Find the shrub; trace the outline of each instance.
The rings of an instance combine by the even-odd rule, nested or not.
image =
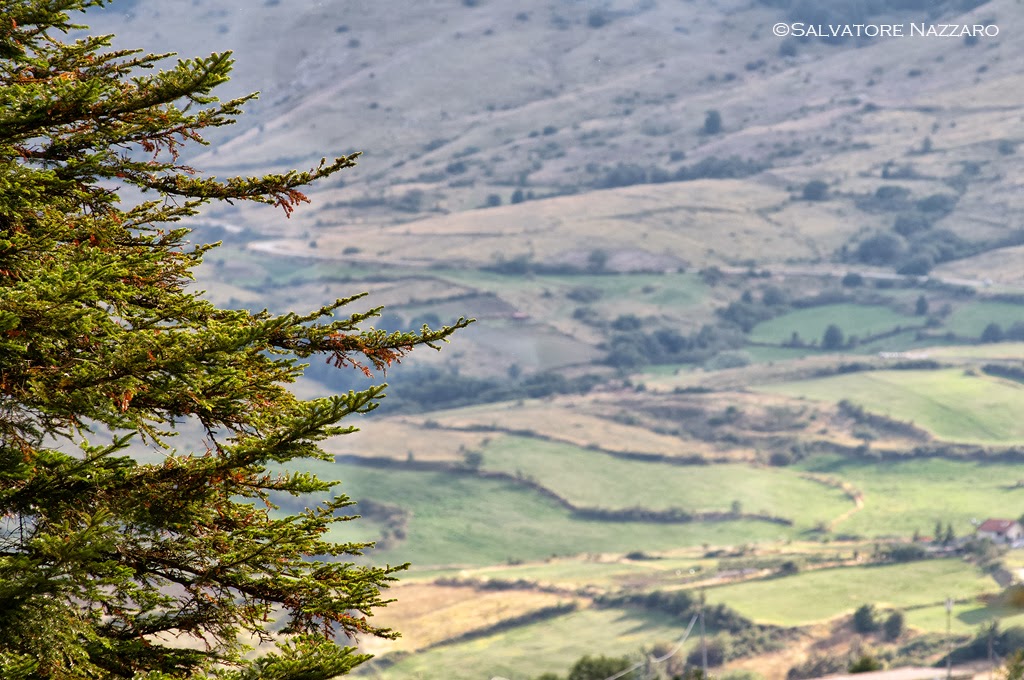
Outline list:
[[[894,231],[903,236],[910,236],[916,233],[930,229],[932,225],[931,221],[923,214],[915,212],[911,212],[898,215],[895,220],[893,227]]]
[[[855,612],[853,616],[853,625],[856,632],[864,634],[873,632],[878,629],[878,623],[876,619],[876,613],[874,605],[868,604],[863,604]]]
[[[720,133],[722,129],[722,118],[720,112],[716,110],[709,110],[706,114],[703,127],[703,133],[712,135]]]
[[[884,669],[883,664],[876,658],[868,653],[864,653],[857,659],[852,662],[848,668],[848,672],[852,674],[859,673],[865,673]]]
[[[833,350],[841,348],[844,343],[844,336],[842,331],[836,324],[830,324],[824,332],[822,340],[822,349]]]
[[[786,676],[787,680],[802,680],[810,678],[815,678],[827,675],[844,672],[848,670],[847,664],[841,659],[833,655],[812,655],[808,660],[789,669]]]
[[[841,284],[846,287],[858,287],[863,285],[864,280],[861,274],[853,272],[848,272],[841,281]]]
[[[614,330],[627,332],[639,329],[642,325],[642,321],[636,316],[632,314],[619,315],[615,320],[612,321],[611,326]]]
[[[897,272],[902,275],[915,276],[923,276],[928,274],[935,265],[935,261],[931,255],[922,253],[922,254],[915,255],[906,260],[898,267]]]
[[[465,162],[461,161],[456,161],[446,165],[445,170],[448,174],[460,174],[466,172],[467,166]]]
[[[717,635],[706,641],[705,645],[707,657],[708,666],[714,667],[723,665],[730,657],[732,651],[731,646],[731,642],[727,636],[723,635]],[[702,666],[704,651],[699,643],[691,651],[687,657],[688,663],[695,666]]]
[[[592,28],[600,28],[606,25],[609,21],[608,15],[604,10],[598,9],[594,9],[589,12],[587,19],[587,25]]]
[[[588,655],[583,657],[576,662],[567,676],[567,680],[604,680],[608,677],[620,673],[634,664],[627,656],[619,657],[592,657]],[[625,679],[630,679],[638,677],[634,672],[621,677]]]
[[[992,343],[1001,342],[1004,338],[1004,333],[1002,328],[998,323],[992,322],[985,327],[980,337],[981,341],[985,343]]]
[[[827,183],[821,180],[812,180],[805,184],[802,191],[802,196],[804,200],[813,201],[821,201],[827,199],[829,187]]]
[[[956,195],[946,194],[934,194],[918,201],[917,206],[920,211],[928,213],[936,213],[943,215],[950,213],[955,207],[959,199]]]
[[[885,620],[883,624],[883,631],[886,640],[892,641],[898,639],[903,633],[905,629],[905,618],[902,612],[896,611],[889,615]]]
[[[596,301],[602,297],[603,293],[600,288],[585,286],[581,286],[570,289],[566,294],[567,298],[581,303],[588,304]]]
[[[853,614],[853,629],[859,633],[872,633],[879,630],[879,623],[874,614],[874,604],[861,604]]]
[[[860,243],[856,252],[856,258],[861,262],[873,265],[888,265],[900,259],[906,249],[906,242],[898,235],[886,232],[880,232],[869,237]]]

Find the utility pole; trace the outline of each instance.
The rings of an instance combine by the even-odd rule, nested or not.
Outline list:
[[[951,614],[953,606],[953,599],[947,596],[945,606],[947,617],[947,680],[951,680],[951,659],[952,649],[951,626]]]
[[[995,623],[994,621],[989,625],[988,638],[988,648],[989,670],[989,679],[992,680],[994,666],[993,639],[995,631]]]
[[[707,680],[708,676],[708,667],[707,650],[705,634],[705,614],[706,594],[703,587],[700,592],[700,618],[701,636],[702,664],[703,680]]]

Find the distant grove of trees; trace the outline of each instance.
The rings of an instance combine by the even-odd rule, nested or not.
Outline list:
[[[921,276],[929,273],[937,264],[972,256],[992,249],[1024,244],[1024,229],[1013,230],[999,238],[982,241],[969,241],[946,229],[935,229],[934,223],[953,212],[959,200],[958,195],[947,193],[936,193],[917,200],[913,199],[909,190],[897,185],[888,184],[878,187],[874,193],[857,199],[856,204],[860,210],[873,213],[889,213],[894,216],[890,230],[876,231],[840,249],[840,259],[876,266],[891,266],[900,274]]]
[[[596,177],[591,183],[592,187],[599,189],[622,187],[640,184],[680,181],[691,181],[701,179],[731,179],[742,178],[757,174],[769,168],[770,164],[762,160],[746,159],[734,155],[724,158],[710,156],[690,165],[681,167],[673,171],[656,166],[644,166],[636,164],[620,162],[611,166],[592,164],[587,167],[588,172]],[[716,127],[712,118],[711,127]],[[705,128],[709,125],[705,120]]]

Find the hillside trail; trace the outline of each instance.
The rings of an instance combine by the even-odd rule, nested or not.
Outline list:
[[[839,524],[847,520],[855,514],[861,511],[865,505],[862,493],[852,497],[854,503],[854,507],[849,509],[832,520],[829,525],[829,530],[834,531]]]

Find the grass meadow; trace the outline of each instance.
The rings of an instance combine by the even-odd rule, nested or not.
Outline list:
[[[518,627],[474,640],[430,649],[402,660],[384,670],[374,670],[371,663],[359,676],[392,680],[407,680],[438,677],[438,670],[443,668],[443,677],[453,680],[477,680],[496,676],[514,680],[528,680],[548,671],[562,675],[583,655],[620,655],[631,654],[659,642],[674,642],[681,638],[688,624],[661,614],[611,609],[584,609],[555,618]]]
[[[733,584],[707,589],[708,602],[727,604],[757,622],[788,626],[802,625],[827,620],[852,611],[866,602],[882,608],[904,608],[943,602],[948,595],[957,599],[968,598],[999,589],[994,581],[974,567],[958,559],[939,559],[903,564],[813,570],[782,578]]]
[[[1024,469],[1017,463],[985,463],[934,458],[923,458],[900,461],[871,461],[824,457],[818,457],[801,464],[804,469],[833,476],[849,482],[864,493],[864,508],[835,527],[835,531],[870,536],[910,536],[916,530],[924,537],[933,533],[936,522],[952,523],[955,533],[961,536],[973,531],[972,521],[993,517],[1017,517],[1024,513],[1024,489],[1015,488],[1017,480],[1024,477]]]
[[[1012,626],[1024,626],[1024,611],[1011,609],[987,606],[972,598],[965,601],[955,601],[948,625],[953,634],[975,634],[986,624],[994,620],[998,620],[1000,628],[1005,629]],[[930,605],[909,609],[905,612],[906,622],[908,626],[927,632],[945,632],[947,628],[947,617],[944,601]]]
[[[806,527],[842,514],[853,505],[840,491],[803,479],[796,472],[782,468],[748,466],[739,464],[705,465],[683,465],[627,460],[565,444],[520,437],[505,437],[491,442],[483,451],[483,467],[528,476],[579,506],[614,508],[641,507],[655,509],[681,508],[697,511],[729,511],[733,502],[739,502],[742,510],[791,518],[799,525]]]
[[[403,635],[397,640],[366,639],[361,641],[361,648],[369,653],[380,654],[397,650],[414,651],[431,646],[448,639],[493,626],[506,619],[524,616],[541,609],[573,603],[574,598],[552,593],[526,590],[497,590],[481,591],[468,587],[456,587],[403,581],[385,593],[388,598],[396,600],[374,613],[374,624],[400,631]]]
[[[510,482],[449,474],[371,468],[311,461],[303,467],[327,479],[342,479],[340,491],[355,499],[368,498],[401,506],[410,512],[406,539],[394,546],[372,551],[372,561],[411,562],[421,567],[448,565],[476,566],[588,553],[624,553],[636,550],[661,551],[707,543],[718,545],[743,544],[764,539],[794,537],[800,529],[745,520],[707,523],[667,524],[631,522],[599,522],[579,519],[552,500]],[[346,524],[337,528],[334,540],[347,540],[351,529]]]
[[[797,397],[836,402],[842,399],[848,399],[872,411],[925,428],[938,438],[952,441],[1002,445],[1024,443],[1024,420],[1020,416],[1024,408],[1024,385],[984,375],[965,372],[962,368],[928,371],[870,371],[767,386],[759,389]]]
[[[827,327],[832,324],[839,326],[847,336],[856,335],[862,338],[866,336],[891,330],[898,326],[920,325],[923,319],[904,315],[880,305],[832,304],[797,310],[758,324],[751,331],[749,339],[754,342],[777,344],[789,341],[795,331],[805,343],[815,340],[820,342]]]
[[[1024,322],[1024,305],[1001,302],[979,301],[957,307],[953,312],[944,322],[944,327],[958,335],[974,337],[979,337],[987,325],[991,323],[997,323],[1005,330],[1016,322]]]

